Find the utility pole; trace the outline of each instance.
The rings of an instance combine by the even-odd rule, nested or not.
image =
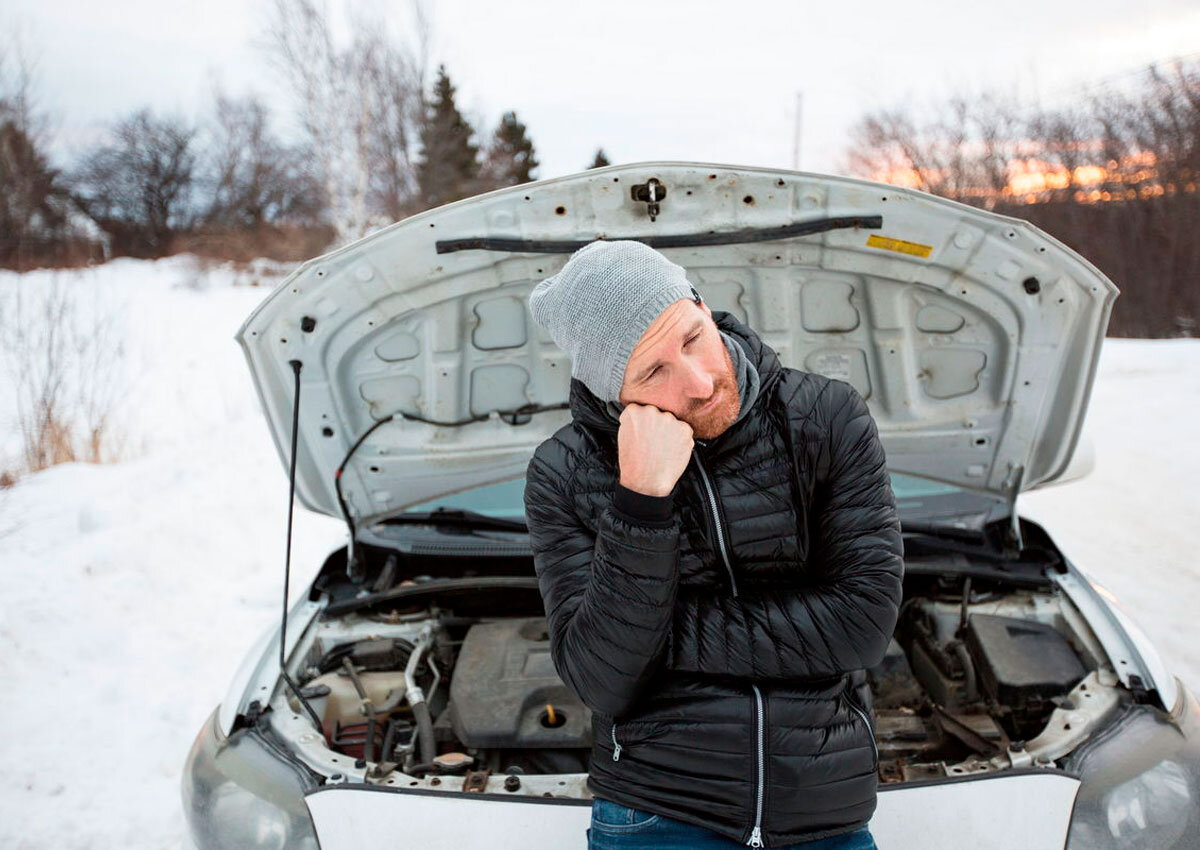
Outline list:
[[[797,90],[795,104],[795,116],[793,150],[793,170],[800,170],[800,154],[801,144],[802,122],[803,94],[801,90]]]

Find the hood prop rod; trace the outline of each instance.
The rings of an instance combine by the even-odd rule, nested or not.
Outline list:
[[[1009,511],[1009,527],[1006,532],[1008,541],[1018,555],[1024,550],[1024,544],[1016,502],[1020,493],[1024,470],[1023,465],[1010,466],[1009,475],[1004,484]]]
[[[317,715],[287,671],[285,654],[288,613],[288,595],[290,580],[290,560],[292,536],[297,449],[301,361],[294,359],[289,361],[295,377],[295,385],[291,440],[291,451],[289,477],[289,493],[282,608],[279,649],[279,661],[281,675],[309,716],[318,730],[322,730],[322,724]]]

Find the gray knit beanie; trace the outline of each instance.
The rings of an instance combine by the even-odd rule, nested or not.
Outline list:
[[[681,299],[703,301],[682,268],[651,247],[634,240],[596,240],[576,250],[558,273],[541,281],[530,293],[529,304],[534,320],[548,331],[558,346],[571,356],[572,372],[602,401],[617,401],[629,356],[644,332],[667,306]]]

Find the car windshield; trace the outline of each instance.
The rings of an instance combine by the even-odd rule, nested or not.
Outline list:
[[[524,476],[507,481],[473,488],[409,506],[404,513],[426,512],[439,508],[467,510],[488,516],[524,520]],[[923,504],[923,500],[956,495],[967,496],[968,492],[952,485],[901,473],[891,472],[890,479],[902,514],[907,506],[915,508]]]

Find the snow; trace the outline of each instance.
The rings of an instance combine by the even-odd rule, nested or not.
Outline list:
[[[145,452],[119,464],[58,464],[0,492],[0,676],[6,684],[0,699],[0,758],[7,767],[0,781],[0,847],[177,848],[184,828],[179,789],[182,761],[198,729],[221,698],[240,660],[255,638],[279,616],[287,509],[287,478],[266,426],[234,331],[271,287],[234,286],[232,272],[212,271],[207,289],[191,289],[196,270],[186,257],[150,262],[118,261],[63,280],[71,286],[100,289],[117,306],[130,343],[125,388],[131,441]],[[297,507],[293,540],[293,601],[329,553],[344,542],[344,524]],[[14,275],[0,275],[0,294],[18,285]],[[23,284],[43,283],[50,273],[37,273]],[[10,404],[12,392],[1,390],[0,407]]]
[[[286,269],[265,267],[250,275],[224,267],[202,268],[189,256],[155,261],[120,260],[77,273],[0,274],[0,299],[58,280],[90,311],[111,317],[127,352],[110,372],[127,446],[125,460],[109,464],[67,463],[28,476],[0,496],[0,739],[0,846],[20,848],[178,848],[184,827],[179,792],[181,763],[199,727],[220,700],[244,652],[279,615],[288,482],[233,333]],[[1192,610],[1200,594],[1200,568],[1192,535],[1199,505],[1200,452],[1192,438],[1200,411],[1200,340],[1106,341],[1085,431],[1096,444],[1096,467],[1087,478],[1023,496],[1022,512],[1043,524],[1076,564],[1115,593],[1161,651],[1166,663],[1194,691],[1200,690]],[[296,599],[329,552],[344,543],[344,525],[296,506],[291,600]],[[0,370],[0,469],[9,468],[20,446],[13,420],[13,374]]]

